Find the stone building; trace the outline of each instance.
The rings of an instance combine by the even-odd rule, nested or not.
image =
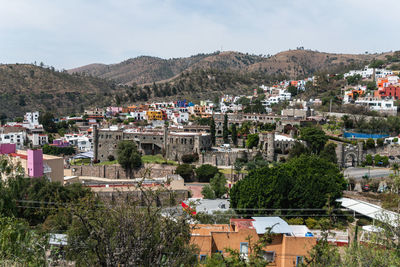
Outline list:
[[[120,141],[126,140],[130,140],[136,143],[139,151],[143,155],[148,155],[165,154],[166,158],[170,160],[180,160],[183,155],[188,154],[199,153],[210,150],[212,145],[210,134],[202,132],[191,132],[182,131],[178,132],[172,132],[165,128],[164,130],[146,131],[142,132],[118,129],[113,130],[109,129],[97,129],[93,131],[94,135],[94,151],[95,159],[102,161],[106,161],[110,155],[117,157],[117,146]]]
[[[261,150],[262,150],[267,161],[271,162],[276,161],[278,154],[287,154],[291,148],[295,145],[296,142],[303,142],[290,137],[283,135],[277,134],[273,131],[271,132],[265,132],[259,134],[259,146]]]

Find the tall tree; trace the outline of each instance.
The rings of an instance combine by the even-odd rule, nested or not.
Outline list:
[[[118,163],[128,172],[129,176],[132,176],[132,172],[133,170],[141,167],[142,166],[142,162],[141,157],[137,149],[137,147],[135,143],[131,141],[126,140],[118,143],[117,150],[117,155]]]
[[[217,173],[210,181],[210,185],[215,194],[216,199],[217,198],[221,198],[225,193],[226,195],[228,188],[226,187],[226,183],[227,181],[224,174],[220,173]]]
[[[229,144],[229,138],[228,121],[228,115],[226,114],[224,115],[223,130],[223,139],[225,144]]]
[[[313,153],[318,154],[319,154],[324,147],[328,139],[328,138],[323,130],[317,127],[305,127],[300,129],[300,136],[301,140],[303,140],[307,142],[307,146],[310,148]]]
[[[54,121],[54,116],[52,113],[48,112],[45,113],[40,115],[39,118],[39,123],[43,125],[44,130],[48,132],[49,133],[57,133],[57,127]]]
[[[214,118],[212,117],[210,121],[210,132],[212,144],[215,145],[216,143],[216,127]]]
[[[337,162],[336,148],[336,144],[331,142],[327,144],[326,144],[324,148],[321,152],[320,155],[321,157],[326,159],[331,162],[336,164]]]
[[[236,146],[238,142],[238,135],[237,131],[236,124],[232,124],[231,131],[231,135],[232,143]]]

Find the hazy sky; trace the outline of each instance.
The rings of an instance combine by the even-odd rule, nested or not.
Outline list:
[[[194,1],[188,0],[0,0],[0,63],[42,62],[60,69],[66,69],[92,63],[116,63],[132,57],[143,55],[157,56],[165,58],[187,56],[199,53],[207,53],[219,50],[232,50],[257,54],[271,54],[301,46],[318,51],[351,53],[378,52],[393,50],[400,50],[400,20],[398,16],[400,9],[400,1],[396,0],[377,1],[367,0],[201,0]]]

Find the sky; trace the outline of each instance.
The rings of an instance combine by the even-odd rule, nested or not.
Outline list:
[[[201,53],[209,53],[217,51],[236,51],[254,54],[273,54],[298,47],[326,52],[343,53],[370,53],[400,50],[399,20],[400,0],[387,0],[383,2],[372,0],[190,0],[0,0],[0,63],[42,63],[60,69],[68,69],[92,63],[100,63],[111,64],[142,55],[155,56],[165,58],[184,57]]]

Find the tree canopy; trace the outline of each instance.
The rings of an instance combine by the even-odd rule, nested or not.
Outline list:
[[[305,127],[300,129],[300,139],[306,141],[308,146],[313,153],[318,154],[319,154],[324,147],[328,139],[328,138],[323,130],[317,127]]]
[[[230,191],[231,201],[232,207],[237,210],[238,215],[242,213],[265,214],[263,210],[256,209],[288,209],[311,208],[322,209],[329,199],[334,206],[334,201],[342,195],[342,191],[346,186],[346,182],[336,165],[316,155],[302,155],[284,163],[271,168],[267,166],[265,167],[253,170],[243,179],[237,182]]]
[[[118,143],[117,150],[118,163],[127,171],[131,171],[138,168],[142,166],[142,162],[141,157],[137,149],[137,147],[135,143],[131,141],[126,140]]]

